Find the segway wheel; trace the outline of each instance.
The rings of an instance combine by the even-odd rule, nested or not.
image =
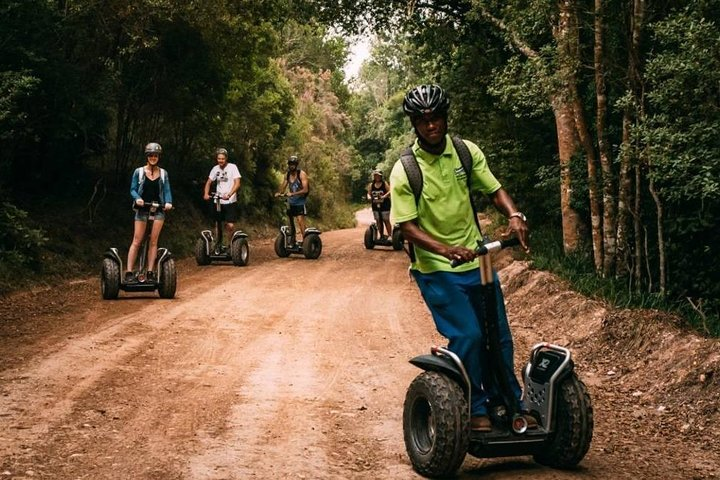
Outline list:
[[[591,442],[593,430],[593,410],[590,397],[584,384],[577,376],[574,371],[558,385],[554,415],[555,427],[541,452],[534,455],[535,462],[554,468],[566,469],[575,467],[583,458],[587,452]]]
[[[404,238],[402,232],[400,228],[396,226],[393,230],[392,237],[392,246],[395,251],[403,249]]]
[[[285,237],[281,232],[276,238],[274,245],[275,252],[278,257],[284,258],[289,256],[290,252],[286,248],[285,241]]]
[[[211,262],[210,258],[206,250],[206,245],[205,241],[201,238],[196,241],[195,248],[195,257],[197,265],[202,266],[210,264]]]
[[[103,261],[101,276],[101,293],[103,299],[116,299],[119,293],[121,280],[120,275],[120,268],[117,262],[105,257]]]
[[[160,282],[158,286],[159,297],[169,299],[174,298],[176,292],[177,282],[177,274],[174,260],[171,258],[163,262],[160,268],[161,270]]]
[[[317,259],[320,255],[322,251],[322,242],[319,235],[315,234],[308,234],[303,240],[302,244],[302,248],[305,258],[310,259]]]
[[[461,465],[468,450],[469,434],[468,405],[462,389],[454,380],[437,372],[427,371],[417,376],[408,388],[404,404],[403,419],[403,428],[406,450],[414,469],[421,475],[429,477],[441,477],[453,475]]]
[[[366,249],[373,249],[375,245],[374,240],[374,232],[372,227],[368,227],[365,232],[364,235],[364,245]]]
[[[246,266],[249,261],[249,246],[246,238],[240,237],[234,239],[231,243],[231,257],[234,265],[239,266]]]

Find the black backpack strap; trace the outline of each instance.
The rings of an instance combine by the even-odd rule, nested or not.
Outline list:
[[[458,154],[460,160],[463,168],[466,174],[468,189],[470,191],[472,164],[473,160],[469,149],[463,140],[458,136],[452,136],[452,141],[455,149]]]
[[[469,199],[473,212],[476,225],[482,237],[482,230],[478,221],[476,208],[472,198],[472,191],[471,186],[472,180],[471,176],[473,159],[469,149],[463,140],[458,136],[452,136],[452,141],[466,175],[466,177]]]
[[[415,156],[411,148],[407,147],[401,154],[400,160],[403,166],[415,199],[416,206],[418,204],[422,190],[423,184],[423,176]],[[412,243],[408,241],[405,250],[409,257],[411,262],[415,262],[415,258],[414,247]]]
[[[407,147],[401,154],[400,160],[405,170],[407,177],[415,198],[416,206],[419,201],[423,185],[423,176],[415,156],[411,148]]]

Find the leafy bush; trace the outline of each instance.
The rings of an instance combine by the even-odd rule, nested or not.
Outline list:
[[[25,266],[37,269],[39,267],[40,249],[48,240],[42,230],[31,227],[28,217],[28,213],[7,202],[1,202],[0,207],[0,272],[4,272],[8,268],[12,268]]]

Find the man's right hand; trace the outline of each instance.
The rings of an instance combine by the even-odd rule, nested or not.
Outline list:
[[[136,201],[135,202],[138,207],[142,207],[144,206],[144,202],[143,199],[139,198],[141,199],[136,199]]]
[[[466,262],[472,261],[476,256],[474,251],[465,247],[459,246],[452,246],[454,247],[449,247],[441,254],[446,258],[451,261]]]

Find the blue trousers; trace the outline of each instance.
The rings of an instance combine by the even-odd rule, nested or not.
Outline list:
[[[479,269],[475,269],[467,272],[436,272],[425,274],[413,270],[412,274],[431,313],[439,333],[449,340],[448,349],[457,355],[463,363],[471,382],[471,416],[487,415],[487,406],[489,399],[499,396],[498,387],[491,382],[489,375],[488,353],[486,349],[487,337],[483,320],[482,299]],[[513,343],[497,272],[493,272],[498,318],[498,332],[501,351],[501,359],[504,364],[508,382],[518,402],[521,395],[521,388],[514,374]]]

